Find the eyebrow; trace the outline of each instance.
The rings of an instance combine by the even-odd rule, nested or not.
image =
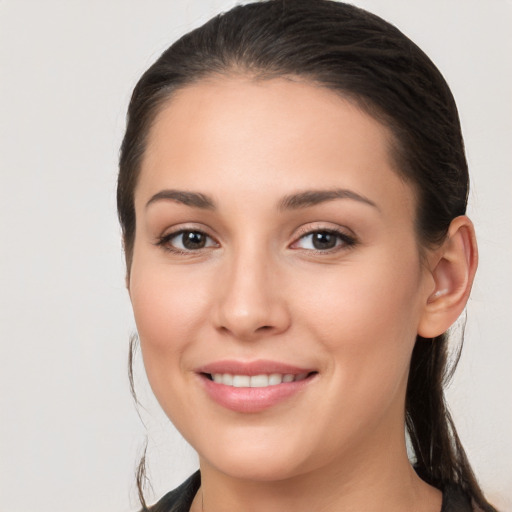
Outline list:
[[[338,199],[351,199],[371,206],[380,211],[377,205],[369,199],[353,191],[346,189],[330,189],[326,190],[308,190],[285,196],[279,203],[279,210],[292,210],[310,207],[321,203]],[[153,203],[163,200],[168,200],[177,202],[192,207],[211,210],[216,208],[214,200],[210,197],[202,193],[195,192],[166,189],[153,195],[146,204],[146,208]]]
[[[371,206],[380,211],[379,207],[371,200],[353,191],[346,189],[330,189],[326,190],[309,190],[285,196],[280,203],[279,208],[282,210],[291,210],[305,208],[317,205],[324,202],[339,199],[351,199]]]
[[[203,209],[215,209],[215,204],[213,200],[205,194],[193,192],[165,189],[153,195],[146,204],[146,208],[150,205],[158,201],[165,200],[169,200],[181,203],[187,206]]]

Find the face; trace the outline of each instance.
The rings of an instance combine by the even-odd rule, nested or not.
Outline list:
[[[233,476],[262,480],[280,479],[364,459],[364,453],[375,453],[376,447],[404,443],[403,408],[409,361],[426,298],[432,290],[432,278],[422,265],[414,229],[415,203],[412,188],[397,175],[389,152],[390,136],[385,127],[331,91],[301,82],[283,79],[259,81],[241,77],[204,81],[177,92],[159,114],[150,134],[135,198],[137,224],[129,288],[147,374],[154,393],[170,419],[199,453],[201,464]]]

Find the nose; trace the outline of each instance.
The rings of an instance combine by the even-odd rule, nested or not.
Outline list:
[[[217,329],[234,337],[241,340],[252,340],[281,333],[287,330],[290,324],[290,316],[287,302],[282,289],[279,284],[278,273],[267,255],[255,251],[251,254],[240,254],[225,264],[226,268],[220,273],[216,304],[214,310],[214,316]]]

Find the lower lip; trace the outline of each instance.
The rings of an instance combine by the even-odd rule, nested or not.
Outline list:
[[[234,387],[214,382],[201,373],[200,377],[207,393],[215,402],[224,407],[233,411],[243,413],[255,413],[263,411],[285,401],[300,392],[311,383],[314,378],[314,374],[309,376],[303,380],[257,388],[245,387]]]

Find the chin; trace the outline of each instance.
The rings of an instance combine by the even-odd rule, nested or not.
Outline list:
[[[285,480],[306,472],[312,469],[306,449],[303,449],[300,443],[288,443],[283,439],[247,441],[243,443],[226,440],[215,445],[220,448],[212,450],[212,446],[207,447],[203,453],[199,451],[201,463],[213,467],[218,471],[233,478],[255,481],[266,482]]]
[[[268,457],[260,457],[256,460],[253,458],[249,459],[244,457],[234,457],[213,463],[207,462],[211,465],[218,471],[233,478],[257,482],[269,482],[286,480],[302,473],[301,468],[302,465],[297,465],[292,461],[279,457],[279,460],[274,456],[269,455]]]

